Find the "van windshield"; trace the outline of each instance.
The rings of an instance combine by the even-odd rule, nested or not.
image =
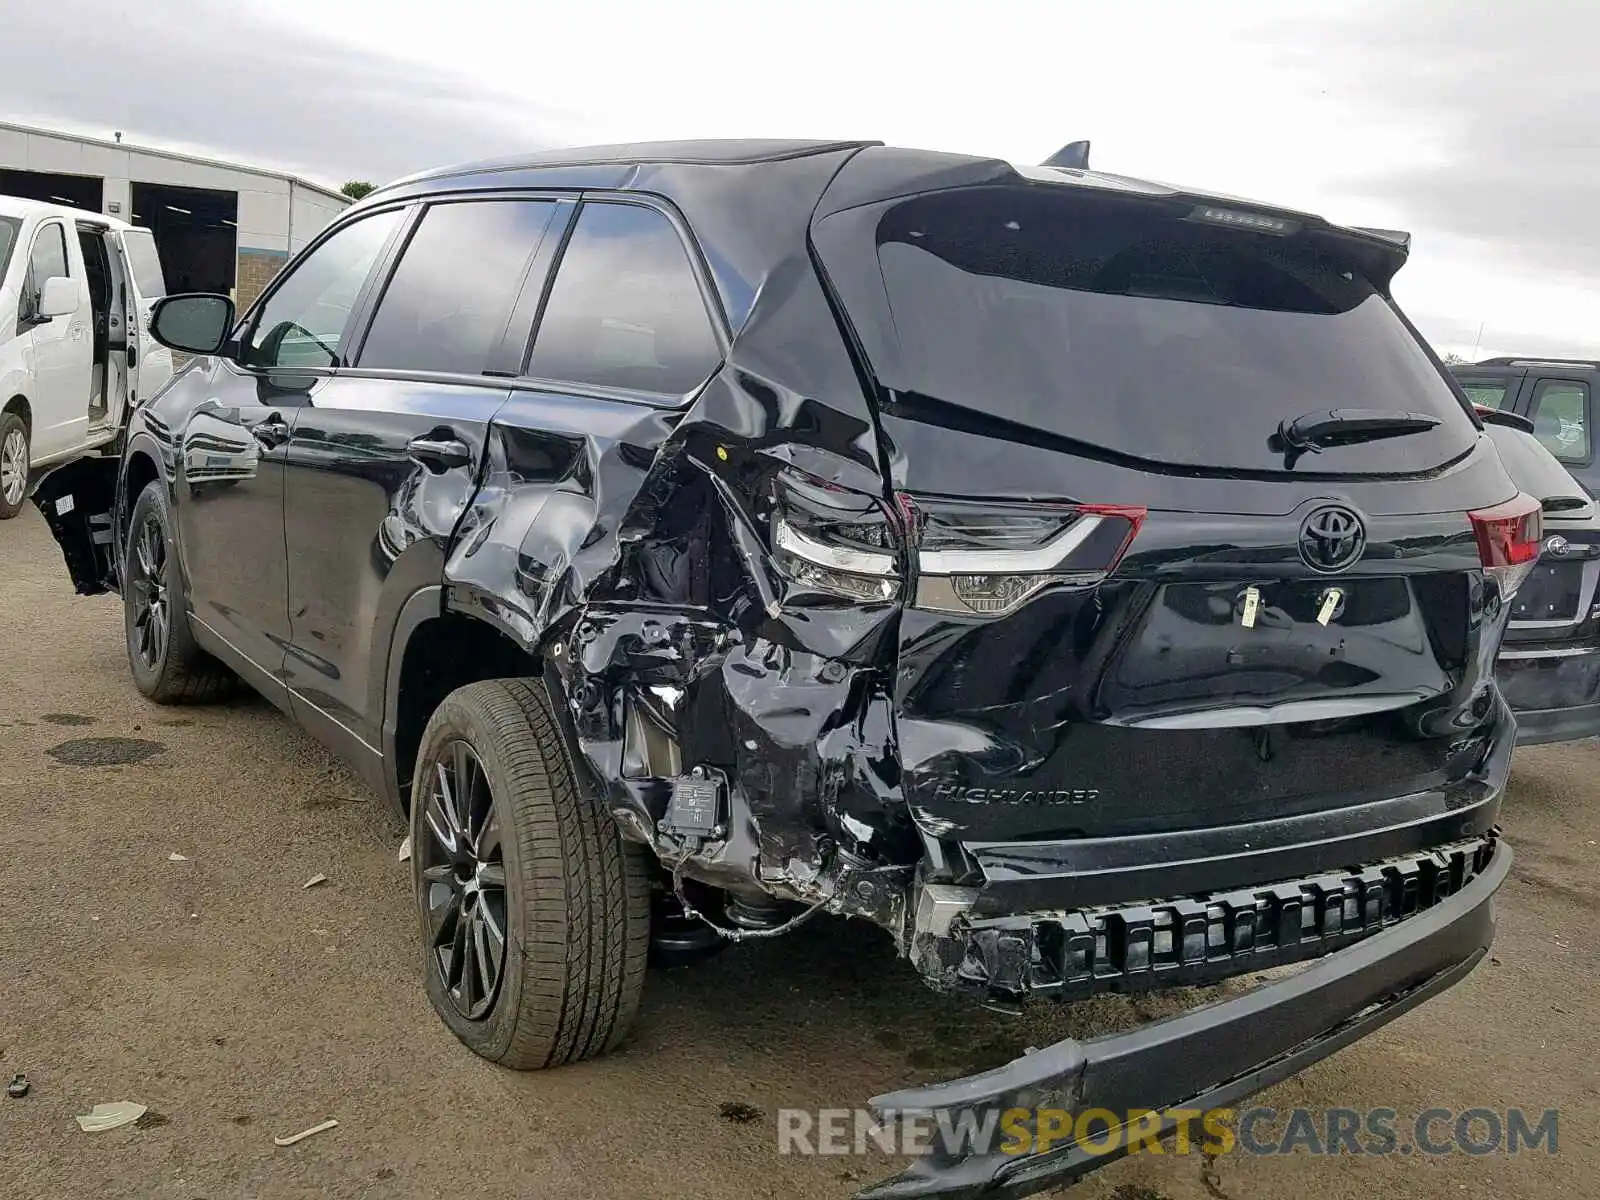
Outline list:
[[[1438,368],[1384,295],[1326,240],[1303,233],[1281,236],[1195,220],[1192,203],[1122,199],[1057,187],[994,186],[954,189],[915,196],[884,207],[874,238],[890,320],[876,323],[894,339],[887,385],[905,396],[953,404],[1114,452],[1162,463],[1257,471],[1287,469],[1284,455],[1270,444],[1282,420],[1341,407],[1441,417],[1443,424],[1419,435],[1330,449],[1303,462],[1299,470],[1361,473],[1428,470],[1469,450],[1477,430]]]
[[[14,218],[0,217],[0,279],[3,279],[8,269],[12,252],[15,245],[20,228],[20,222]]]

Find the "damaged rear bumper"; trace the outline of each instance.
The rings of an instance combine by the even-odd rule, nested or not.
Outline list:
[[[1488,951],[1495,929],[1493,898],[1511,866],[1511,850],[1497,840],[1486,864],[1460,891],[1437,904],[1316,962],[1299,973],[1240,995],[1118,1035],[1056,1043],[995,1070],[960,1080],[876,1097],[870,1104],[881,1119],[896,1114],[932,1115],[944,1129],[980,1128],[1011,1110],[1026,1110],[1030,1128],[1039,1110],[1160,1112],[1162,1132],[1196,1116],[1174,1116],[1175,1111],[1226,1108],[1366,1035],[1462,979]],[[916,1197],[973,1198],[1017,1197],[1065,1183],[1115,1159],[1122,1150],[1093,1152],[1068,1139],[1043,1152],[1007,1154],[998,1135],[988,1145],[938,1146],[901,1174],[858,1193],[869,1200]],[[1096,1133],[1096,1149],[1107,1139]]]

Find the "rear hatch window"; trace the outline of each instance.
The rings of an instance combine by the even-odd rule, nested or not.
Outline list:
[[[1302,230],[1284,235],[1227,227],[1197,217],[1193,203],[1114,197],[1046,185],[974,187],[927,193],[881,206],[870,250],[881,273],[881,289],[841,289],[881,382],[900,393],[958,406],[1120,455],[1161,463],[1222,470],[1284,471],[1290,462],[1272,440],[1282,421],[1331,408],[1419,412],[1442,422],[1428,432],[1326,449],[1293,464],[1298,473],[1383,474],[1429,470],[1470,452],[1478,433],[1449,384],[1384,295],[1330,239]],[[851,270],[836,251],[824,265]],[[886,305],[887,313],[861,313],[863,305]]]
[[[1593,504],[1587,492],[1535,435],[1498,425],[1486,425],[1486,432],[1494,444],[1504,466],[1519,490],[1540,499],[1545,515],[1567,519],[1587,519],[1594,515]]]

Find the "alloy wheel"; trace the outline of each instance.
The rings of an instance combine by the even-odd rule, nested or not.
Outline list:
[[[479,1020],[492,1009],[504,971],[507,941],[507,890],[500,822],[484,768],[473,748],[463,739],[445,744],[436,762],[423,816],[423,844],[419,847],[421,888],[433,968],[438,972],[453,1007],[467,1019]]]
[[[170,633],[170,606],[165,577],[166,557],[166,540],[160,522],[153,515],[145,517],[133,545],[133,560],[129,586],[130,601],[134,607],[132,648],[147,670],[157,670],[163,660]]]
[[[21,503],[26,486],[29,466],[26,438],[22,430],[13,427],[0,448],[0,492],[6,504],[13,507]]]

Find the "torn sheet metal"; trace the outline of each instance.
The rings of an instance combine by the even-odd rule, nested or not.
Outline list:
[[[461,523],[446,570],[446,607],[490,622],[544,661],[571,714],[576,747],[623,830],[687,877],[737,893],[765,894],[867,916],[899,931],[910,873],[922,850],[900,795],[891,697],[900,606],[896,597],[866,603],[806,590],[774,562],[773,529],[780,474],[868,498],[887,495],[876,424],[812,267],[801,254],[772,264],[758,283],[732,358],[684,411],[514,393],[492,424],[484,483]],[[696,810],[682,807],[690,789],[699,794]]]

